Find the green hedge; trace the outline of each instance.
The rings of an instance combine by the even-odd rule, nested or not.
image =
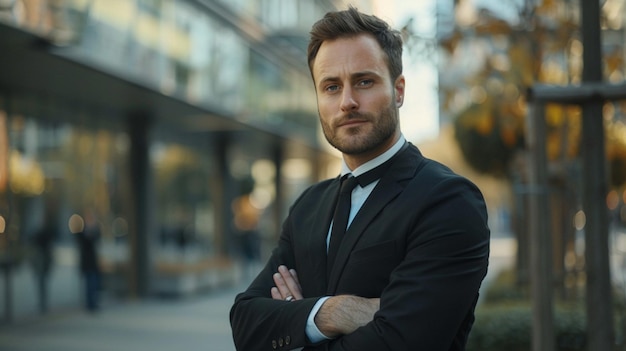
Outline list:
[[[532,317],[532,309],[529,303],[503,303],[480,306],[476,312],[476,320],[468,341],[467,351],[527,351],[531,349]],[[556,337],[556,346],[558,351],[585,351],[585,315],[578,306],[570,306],[556,306],[555,311],[554,325]]]
[[[529,351],[532,347],[532,308],[527,287],[517,285],[514,274],[508,270],[500,274],[487,288],[483,293],[483,297],[476,308],[476,319],[468,340],[467,351]],[[555,298],[554,307],[555,351],[586,351],[586,324],[584,299],[578,299],[574,301],[560,301]],[[622,293],[616,293],[614,303],[616,333],[617,341],[622,340],[622,333],[625,317],[624,298]]]

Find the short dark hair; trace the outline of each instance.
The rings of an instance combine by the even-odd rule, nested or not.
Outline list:
[[[329,12],[321,19],[314,24],[310,33],[310,39],[308,47],[308,66],[313,76],[313,63],[321,46],[324,41],[356,36],[362,34],[370,34],[375,38],[386,55],[388,67],[391,79],[395,80],[398,76],[402,74],[402,38],[400,32],[391,28],[388,23],[375,16],[361,13],[355,8],[351,6],[346,10]]]

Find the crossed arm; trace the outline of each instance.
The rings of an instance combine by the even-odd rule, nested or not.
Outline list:
[[[339,295],[331,297],[324,302],[316,315],[314,320],[317,327],[324,335],[330,338],[334,338],[352,333],[357,329],[373,320],[373,316],[380,308],[380,298],[366,298],[350,295]],[[278,268],[278,272],[273,275],[275,286],[271,288],[271,295],[274,300],[298,300],[303,298],[300,285],[296,271],[281,264]]]

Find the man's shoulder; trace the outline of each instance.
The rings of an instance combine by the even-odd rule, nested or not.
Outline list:
[[[474,190],[478,190],[476,184],[471,180],[465,176],[458,173],[442,162],[429,158],[419,153],[419,164],[414,175],[412,180],[420,189],[431,188],[442,185],[449,186],[453,186],[455,184],[464,188],[470,187]]]
[[[436,160],[430,158],[422,154],[420,149],[416,146],[410,143],[410,147],[406,151],[399,167],[403,169],[409,165],[415,168],[412,178],[417,179],[421,179],[426,178],[442,180],[449,178],[463,177],[456,173],[448,166]]]

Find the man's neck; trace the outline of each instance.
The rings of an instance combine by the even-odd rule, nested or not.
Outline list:
[[[402,134],[400,134],[396,141],[387,148],[383,152],[379,153],[375,156],[369,158],[365,161],[352,168],[350,164],[346,161],[346,155],[344,155],[341,174],[352,173],[358,175],[381,164],[390,158],[400,150],[406,141],[406,140]]]

